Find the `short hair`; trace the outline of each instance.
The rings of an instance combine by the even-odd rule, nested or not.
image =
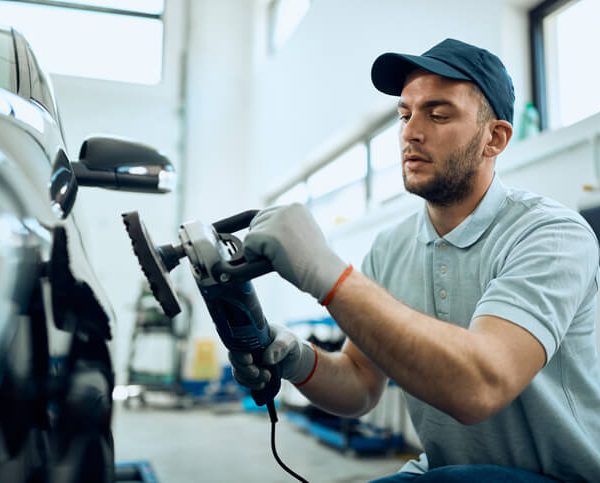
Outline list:
[[[490,103],[481,90],[475,83],[470,83],[471,87],[471,91],[473,95],[477,98],[479,102],[479,106],[477,116],[477,120],[478,124],[482,124],[486,122],[497,118],[497,117]]]

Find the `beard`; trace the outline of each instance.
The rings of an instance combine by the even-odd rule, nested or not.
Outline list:
[[[450,206],[467,198],[473,191],[475,175],[482,159],[479,152],[481,139],[483,135],[483,129],[480,129],[464,147],[458,148],[447,157],[444,162],[440,163],[441,169],[435,172],[433,178],[422,184],[411,182],[407,177],[406,172],[403,168],[403,178],[406,190],[423,198],[431,204],[441,206]]]

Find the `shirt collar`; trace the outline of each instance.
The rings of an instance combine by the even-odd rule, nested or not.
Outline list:
[[[442,238],[449,243],[459,248],[465,248],[475,243],[483,234],[492,223],[503,204],[507,195],[507,189],[497,176],[495,176],[488,190],[474,211],[450,232],[443,237],[439,236],[432,224],[425,205],[420,213],[418,222],[419,226],[417,239],[423,243],[428,244],[433,242],[438,239]]]

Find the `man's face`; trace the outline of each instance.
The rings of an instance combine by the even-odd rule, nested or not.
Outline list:
[[[473,192],[483,158],[483,126],[477,119],[480,102],[469,82],[455,81],[421,71],[416,71],[408,77],[399,100],[398,109],[400,117],[400,142],[402,153],[403,178],[407,191],[419,195],[434,205],[447,206],[460,202]]]

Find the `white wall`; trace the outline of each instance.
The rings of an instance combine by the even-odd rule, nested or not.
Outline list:
[[[249,134],[248,130],[251,96],[251,78],[253,26],[252,22],[254,2],[241,0],[212,1],[208,0],[194,0],[191,4],[191,31],[188,56],[189,62],[187,116],[188,141],[187,148],[188,169],[186,177],[185,218],[200,218],[208,223],[246,208],[248,152]]]

